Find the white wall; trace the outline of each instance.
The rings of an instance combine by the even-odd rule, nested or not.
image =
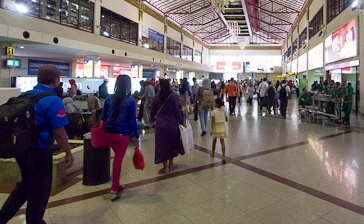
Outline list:
[[[183,45],[187,46],[191,48],[193,48],[193,40],[188,37],[184,35],[183,38]]]
[[[162,34],[164,34],[164,24],[158,20],[154,18],[148,14],[147,13],[143,13],[143,27],[146,27],[154,30]]]
[[[309,20],[313,20],[312,19],[314,16],[320,9],[324,4],[325,2],[325,0],[313,0],[309,8]],[[325,11],[325,9],[323,10]],[[325,14],[325,12],[323,13]]]
[[[167,36],[172,39],[177,40],[175,41],[181,42],[181,33],[178,31],[170,27],[168,27],[167,30]]]
[[[196,42],[194,42],[194,49],[200,52],[202,52],[202,45]]]
[[[139,22],[139,12],[138,8],[137,8],[125,1],[105,0],[103,0],[101,6],[122,16],[137,23]],[[146,14],[145,12],[144,15]]]
[[[202,64],[210,65],[210,50],[208,48],[204,47],[203,46],[202,55]]]
[[[306,27],[308,28],[307,13],[306,11],[304,14],[304,15],[299,22],[299,31],[298,29],[299,35]]]

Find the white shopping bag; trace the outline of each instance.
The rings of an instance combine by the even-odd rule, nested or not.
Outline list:
[[[193,131],[191,126],[188,120],[186,122],[187,127],[185,127],[181,125],[179,125],[180,130],[180,134],[183,145],[183,147],[186,155],[187,154],[194,148],[193,133]]]

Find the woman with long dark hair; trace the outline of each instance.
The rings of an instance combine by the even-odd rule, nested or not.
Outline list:
[[[106,130],[109,144],[112,148],[115,154],[113,163],[112,176],[112,184],[110,193],[111,195],[111,201],[114,201],[120,197],[119,194],[123,187],[119,184],[122,165],[122,161],[126,151],[130,139],[130,135],[134,133],[134,144],[137,148],[139,145],[139,140],[138,142],[139,134],[136,119],[136,104],[134,99],[131,95],[131,80],[129,76],[125,75],[119,75],[116,80],[115,87],[115,94],[108,96],[105,101],[101,116],[102,124]]]
[[[154,123],[155,121],[155,164],[163,163],[163,168],[159,170],[159,173],[167,173],[171,170],[175,169],[177,166],[174,162],[174,157],[178,156],[179,153],[183,151],[183,147],[182,143],[180,139],[180,134],[178,124],[185,125],[183,119],[179,102],[178,95],[174,94],[171,89],[170,81],[166,79],[160,79],[160,90],[159,94],[154,97],[151,107],[151,112],[150,121]]]

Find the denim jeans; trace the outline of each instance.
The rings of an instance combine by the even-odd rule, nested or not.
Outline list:
[[[208,113],[210,109],[209,108],[205,108],[199,107],[199,109],[200,123],[202,132],[206,132],[206,128],[208,117]]]

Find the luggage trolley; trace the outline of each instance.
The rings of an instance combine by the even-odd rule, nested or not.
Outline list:
[[[332,99],[330,95],[326,95],[320,94],[321,95],[317,95],[313,96],[313,105],[308,107],[302,108],[301,106],[299,109],[299,114],[301,118],[309,118],[311,122],[326,124],[326,123],[333,122],[339,125],[342,124],[342,106],[343,102],[341,98],[336,99]]]

